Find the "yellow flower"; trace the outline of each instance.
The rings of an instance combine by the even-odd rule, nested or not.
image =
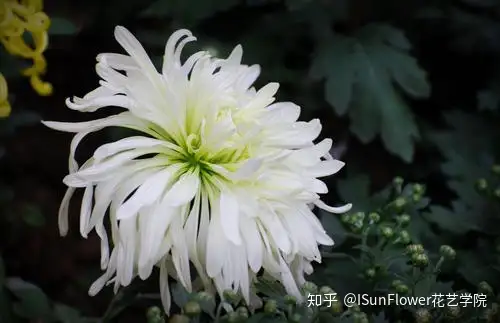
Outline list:
[[[22,72],[23,75],[30,78],[31,85],[39,95],[50,95],[52,92],[52,84],[42,81],[41,76],[46,72],[46,62],[43,53],[46,49],[48,45],[48,38],[47,31],[50,25],[50,18],[42,11],[43,7],[42,0],[4,0],[0,2],[0,41],[8,52],[13,55],[32,60],[34,65],[26,69]],[[31,34],[32,44],[28,44],[23,36],[27,32]]]
[[[9,116],[11,111],[11,107],[8,101],[8,89],[6,80],[4,76],[0,72],[0,118],[4,118]]]

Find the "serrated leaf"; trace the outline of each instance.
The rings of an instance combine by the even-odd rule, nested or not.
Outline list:
[[[50,34],[48,35],[73,35],[77,33],[78,29],[74,23],[70,20],[66,18],[61,17],[57,17],[51,16],[51,21],[48,33]]]
[[[374,139],[376,135],[380,134],[384,144],[389,151],[399,156],[408,163],[413,159],[414,141],[419,139],[419,132],[410,109],[399,92],[403,92],[415,98],[427,98],[430,94],[430,86],[427,80],[426,72],[421,69],[414,58],[408,54],[411,45],[402,32],[395,28],[384,24],[372,24],[362,28],[354,37],[335,36],[325,45],[319,48],[311,68],[311,76],[316,79],[325,77],[325,97],[340,116],[348,111],[351,122],[351,131],[357,135],[360,140],[366,143]]]
[[[489,175],[489,170],[493,163],[494,159],[491,153],[495,150],[495,145],[492,134],[495,134],[496,126],[493,122],[480,116],[465,113],[457,111],[454,111],[444,114],[445,119],[451,129],[443,131],[429,133],[428,137],[440,150],[446,160],[441,166],[442,171],[450,178],[449,185],[452,190],[468,205],[472,205],[476,204],[482,200],[474,188],[474,183],[480,178],[487,178]]]
[[[483,261],[475,251],[463,250],[457,250],[457,258],[459,263],[457,267],[458,272],[462,275],[463,278],[473,285],[476,285],[482,281],[487,281],[492,283],[498,280],[498,273],[492,269],[491,262],[485,263]]]
[[[15,305],[16,313],[20,316],[29,319],[39,319],[43,320],[51,317],[51,309],[49,300],[43,291],[38,287],[17,277],[12,278],[8,278],[5,284],[8,289],[21,301]]]

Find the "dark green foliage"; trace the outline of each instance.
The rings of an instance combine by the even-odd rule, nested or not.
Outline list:
[[[367,143],[373,140],[377,134],[381,135],[384,144],[390,152],[395,153],[409,163],[413,158],[414,148],[413,141],[419,137],[419,132],[411,112],[400,93],[402,91],[415,98],[427,98],[430,94],[430,87],[426,78],[426,74],[418,65],[415,59],[408,54],[411,44],[401,31],[391,26],[383,24],[370,24],[359,29],[353,37],[346,37],[342,35],[335,35],[322,44],[313,62],[311,73],[314,78],[326,77],[325,94],[326,100],[334,107],[337,114],[342,115],[348,112],[351,120],[351,130],[362,142]]]

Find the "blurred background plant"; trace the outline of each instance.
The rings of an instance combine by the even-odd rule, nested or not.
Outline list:
[[[498,153],[500,93],[500,3],[496,0],[223,0],[141,0],[117,1],[0,0],[0,179],[0,322],[15,322],[259,322],[497,322],[500,279],[500,170]],[[115,295],[108,289],[92,299],[86,294],[91,282],[98,276],[99,241],[92,235],[86,241],[73,234],[62,242],[57,233],[56,213],[65,188],[61,181],[66,172],[70,136],[45,129],[39,123],[40,119],[79,121],[86,117],[64,107],[64,98],[88,92],[98,82],[93,71],[96,54],[120,50],[113,40],[113,27],[120,23],[136,34],[159,64],[167,37],[177,28],[190,28],[198,38],[198,46],[224,57],[238,42],[244,46],[244,63],[261,65],[264,70],[258,85],[271,81],[281,82],[280,100],[291,100],[302,106],[302,119],[321,118],[324,135],[336,139],[332,154],[347,162],[343,178],[329,181],[331,201],[341,199],[355,204],[352,212],[341,217],[317,213],[336,245],[323,251],[324,257],[304,288],[304,294],[337,294],[339,302],[313,307],[299,306],[270,279],[263,276],[256,286],[262,305],[250,309],[232,294],[223,303],[200,290],[190,295],[177,286],[173,294],[175,306],[169,318],[162,312],[155,281],[137,282]],[[370,306],[346,308],[341,301],[345,293],[365,293],[376,296],[392,293],[421,296],[485,294],[487,306],[427,307]],[[85,143],[87,154],[98,144],[120,138],[126,134],[115,129],[90,137]],[[71,209],[74,219],[78,217],[78,209]]]

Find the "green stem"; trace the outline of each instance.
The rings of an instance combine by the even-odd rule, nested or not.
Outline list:
[[[114,314],[114,308],[117,303],[121,300],[124,294],[124,290],[123,288],[119,290],[117,294],[115,294],[111,301],[102,318],[102,322],[104,323],[107,322],[113,318],[116,314],[115,312]]]
[[[224,301],[222,300],[221,300],[217,307],[214,323],[219,323]]]
[[[441,256],[436,265],[434,269],[434,273],[437,274],[439,271],[444,261],[445,260],[443,256]]]

